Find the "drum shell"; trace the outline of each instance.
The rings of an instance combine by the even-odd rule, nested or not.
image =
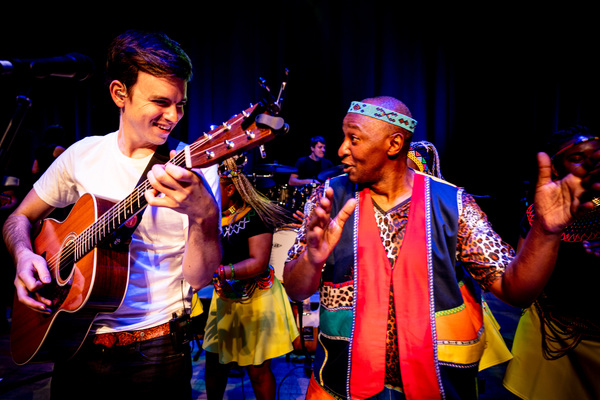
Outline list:
[[[297,229],[290,227],[286,227],[277,230],[273,235],[273,241],[270,259],[270,263],[274,270],[276,276],[283,284],[283,271],[288,252],[293,245],[296,239],[298,233]]]

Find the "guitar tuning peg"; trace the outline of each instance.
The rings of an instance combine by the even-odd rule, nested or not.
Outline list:
[[[285,89],[286,88],[289,75],[289,70],[286,68],[284,71],[284,79],[282,82],[278,96],[275,102],[279,109],[281,109],[281,104],[283,100],[282,96]]]
[[[281,104],[283,100],[283,93],[287,85],[287,81],[289,74],[289,70],[286,68],[284,71],[284,79],[280,87],[279,93],[276,99],[266,83],[265,79],[259,76],[259,85],[267,91],[268,95],[268,100],[266,100],[267,106],[268,111],[273,115],[278,115],[281,110]]]
[[[266,83],[265,79],[264,79],[261,77],[259,77],[259,85],[264,88],[270,93],[270,89]]]
[[[284,82],[282,82],[278,96],[275,103],[276,104],[280,107],[281,107],[281,103],[283,99],[282,100],[282,95],[287,83],[285,80]]]

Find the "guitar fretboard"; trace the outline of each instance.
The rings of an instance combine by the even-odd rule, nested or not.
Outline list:
[[[124,199],[117,203],[103,214],[77,237],[74,242],[74,262],[78,260],[121,228],[132,218],[145,209],[148,204],[144,194],[148,190],[153,188],[148,179],[146,179],[135,188],[133,192]],[[174,157],[169,162],[178,166],[185,166],[185,157],[183,149]]]

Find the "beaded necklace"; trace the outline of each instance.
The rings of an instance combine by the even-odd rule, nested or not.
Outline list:
[[[564,230],[561,236],[562,241],[575,243],[584,241],[593,240],[600,238],[600,208],[596,208],[583,216],[577,219]],[[533,207],[531,204],[527,211],[527,217],[530,224],[532,224],[535,214]]]

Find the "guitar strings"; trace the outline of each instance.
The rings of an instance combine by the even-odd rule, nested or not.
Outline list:
[[[126,216],[124,223],[135,215],[143,210],[147,204],[144,195],[145,191],[153,188],[148,180],[146,180],[135,188],[133,192],[123,200],[117,203],[103,214],[93,223],[67,244],[64,251],[60,251],[47,259],[47,264],[50,271],[54,271],[58,268],[58,275],[62,272],[64,268],[71,268],[71,263],[63,267],[59,261],[63,258],[75,257],[73,264],[81,257],[86,254],[94,248],[96,243],[104,239],[107,235],[107,227],[113,221],[113,231],[122,225],[120,222],[120,215]],[[210,132],[194,142],[189,147],[191,153],[195,155],[198,148],[202,148],[215,137],[226,131],[231,131],[233,127],[238,128],[239,122],[247,117],[243,114],[239,114],[234,122],[221,125],[219,129]],[[185,166],[185,152],[182,150],[173,157],[169,162],[178,166]],[[207,153],[220,146],[227,145],[224,143],[217,143],[203,151]],[[132,207],[137,202],[139,210],[134,213]],[[126,210],[132,209],[132,214],[127,218]],[[115,216],[118,220],[117,226],[115,226]],[[247,135],[243,132],[238,138]],[[75,256],[78,251],[80,254]]]

